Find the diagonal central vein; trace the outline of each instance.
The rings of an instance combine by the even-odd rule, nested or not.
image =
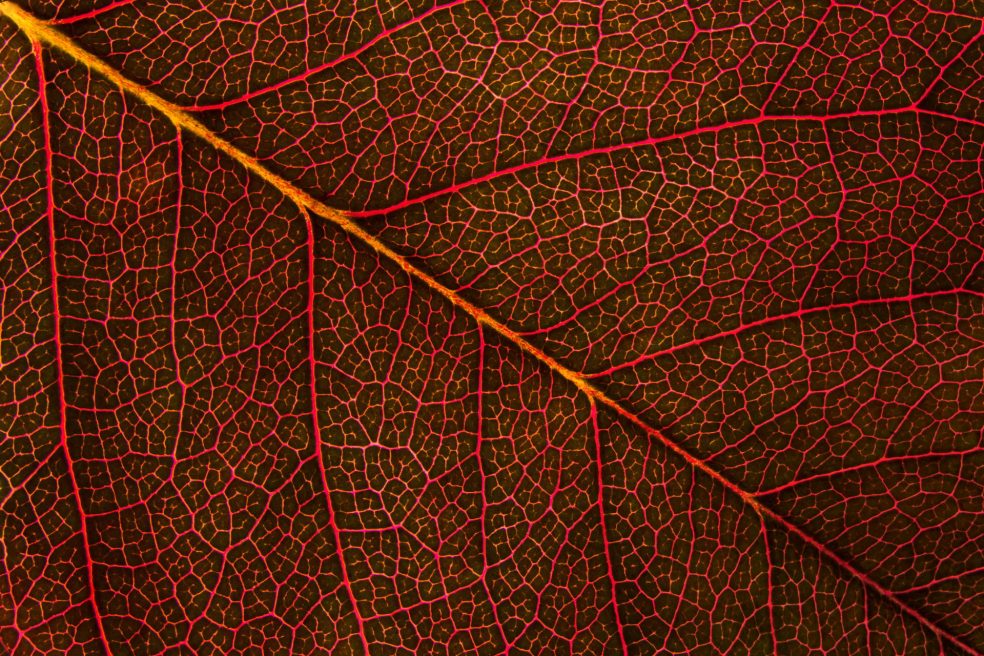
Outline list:
[[[12,21],[31,39],[56,48],[164,115],[177,127],[202,139],[272,185],[296,204],[331,222],[398,266],[413,278],[423,283],[470,316],[479,324],[493,330],[570,382],[595,402],[602,404],[643,430],[670,450],[738,496],[763,518],[767,518],[802,539],[870,588],[881,594],[936,635],[969,653],[977,655],[977,651],[937,625],[920,612],[781,514],[764,505],[752,494],[744,490],[619,403],[593,384],[583,375],[565,366],[513,330],[424,271],[364,229],[343,211],[328,206],[266,167],[257,160],[212,131],[179,107],[129,79],[101,59],[82,48],[47,22],[38,19],[11,2],[0,2],[0,13]]]

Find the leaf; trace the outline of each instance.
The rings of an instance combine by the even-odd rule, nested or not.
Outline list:
[[[825,4],[775,3],[377,3],[32,2],[2,7],[0,298],[1,644],[12,653],[648,654],[653,653],[978,653],[984,651],[984,375],[984,69],[980,3]]]

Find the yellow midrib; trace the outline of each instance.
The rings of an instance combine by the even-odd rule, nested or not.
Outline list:
[[[757,500],[651,427],[592,384],[580,374],[568,368],[532,344],[522,336],[420,269],[360,226],[342,211],[328,206],[264,166],[257,160],[215,133],[179,107],[127,78],[101,59],[85,50],[49,24],[33,16],[11,2],[1,2],[0,14],[7,16],[33,41],[40,41],[58,49],[166,116],[175,126],[199,137],[275,187],[299,206],[305,208],[338,226],[396,264],[409,275],[424,283],[480,323],[495,331],[569,381],[594,401],[604,404],[649,432],[657,436],[675,451],[733,490],[760,512],[761,507]]]
[[[498,332],[541,360],[584,392],[596,398],[601,393],[579,374],[567,368],[531,344],[520,335],[495,319],[422,270],[362,228],[342,211],[326,205],[279,175],[271,171],[255,159],[212,131],[179,107],[127,78],[102,60],[85,50],[47,23],[36,18],[9,1],[0,4],[0,13],[11,19],[29,38],[55,47],[164,115],[177,127],[197,136],[227,155],[276,188],[295,203],[330,221],[367,244],[409,274],[425,283],[482,324]]]
[[[462,297],[366,231],[342,211],[328,206],[261,164],[254,158],[216,134],[179,107],[127,78],[99,58],[80,47],[48,23],[36,18],[11,2],[0,2],[0,13],[16,24],[32,41],[45,43],[58,49],[164,115],[176,126],[202,139],[272,185],[298,205],[333,223],[397,265],[410,276],[422,282],[472,317],[476,322],[493,330],[570,382],[589,397],[592,403],[601,403],[650,434],[672,451],[743,499],[760,516],[776,519],[838,562],[843,567],[887,597],[932,631],[971,653],[975,651],[930,621],[917,611],[901,601],[892,593],[771,509],[762,505],[755,496],[747,492],[625,408],[574,370],[569,369],[477,306]]]

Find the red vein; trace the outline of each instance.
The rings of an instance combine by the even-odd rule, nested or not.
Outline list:
[[[494,170],[482,175],[380,208],[347,212],[348,216],[355,218],[367,218],[396,211],[420,204],[439,197],[459,192],[465,189],[499,178],[548,165],[644,147],[661,145],[668,142],[698,136],[716,134],[723,131],[755,126],[765,123],[788,121],[815,121],[823,123],[839,119],[891,116],[909,113],[924,114],[984,127],[984,121],[951,115],[941,112],[910,106],[894,109],[861,111],[827,115],[780,115],[758,116],[752,118],[728,122],[712,126],[702,126],[677,133],[544,157],[501,169]]]
[[[360,639],[366,656],[370,654],[362,617],[359,611],[347,570],[341,538],[341,534],[336,521],[336,512],[331,500],[327,473],[325,465],[318,417],[316,379],[315,334],[315,258],[313,225],[309,213],[301,207],[307,233],[308,279],[308,305],[307,310],[309,338],[309,351],[308,355],[310,383],[312,429],[319,471],[329,514],[329,523],[335,544],[344,587],[348,596],[358,627]]]
[[[216,103],[201,105],[188,105],[182,106],[183,110],[191,112],[201,112],[213,110],[220,110],[252,99],[302,80],[321,72],[332,68],[346,61],[357,57],[381,41],[409,26],[421,22],[434,13],[462,4],[466,0],[454,0],[444,5],[436,6],[405,23],[386,29],[356,49],[346,53],[331,61],[322,64],[262,88],[251,91],[241,96]]]
[[[488,584],[488,556],[486,552],[487,541],[485,528],[486,512],[485,483],[486,479],[481,455],[483,419],[482,406],[484,362],[485,341],[482,326],[478,325],[478,340],[479,338],[477,389],[478,400],[477,407],[477,423],[475,456],[477,460],[477,467],[482,489],[480,495],[481,506],[480,527],[480,538],[482,546],[482,563],[483,569],[480,576],[483,587],[491,606],[501,640],[507,654],[512,645],[505,635],[502,623],[499,616],[499,611]]]
[[[984,447],[979,447],[966,451],[936,452],[886,457],[833,471],[820,473],[797,479],[788,482],[756,493],[756,496],[761,497],[772,495],[785,490],[819,480],[894,463],[915,460],[956,457],[964,457],[984,451]]]
[[[764,519],[760,516],[761,521],[762,535],[766,565],[767,606],[769,617],[770,632],[774,653],[778,654],[778,639],[776,634],[775,621],[775,611],[773,599],[773,594],[772,571],[774,566],[772,561],[771,550],[767,526]]]
[[[57,269],[55,248],[56,238],[54,215],[52,152],[48,104],[46,94],[46,82],[42,58],[41,43],[31,36],[38,78],[44,140],[47,210],[49,232],[50,266],[53,311],[55,356],[59,413],[60,444],[65,459],[80,524],[80,531],[86,561],[88,600],[91,604],[101,643],[106,654],[112,654],[98,605],[86,515],[84,511],[68,442],[68,437],[61,340]]]
[[[935,579],[927,583],[914,586],[899,592],[902,594],[909,594],[938,586],[948,581],[955,580],[962,577],[971,576],[984,573],[984,565],[967,570]]]
[[[802,54],[811,44],[826,22],[827,18],[836,5],[836,3],[831,3],[824,12],[824,14],[818,18],[812,30],[791,55],[787,63],[783,66],[783,70],[770,91],[764,102],[761,105],[763,113],[767,111],[768,107],[772,102],[777,91],[782,88],[785,81],[800,59]]]
[[[625,368],[629,368],[676,352],[735,335],[770,324],[801,318],[815,314],[881,304],[908,303],[921,299],[965,293],[984,297],[984,293],[961,289],[948,289],[881,299],[864,299],[848,302],[808,308],[802,308],[793,312],[777,315],[740,325],[734,328],[677,344],[671,347],[623,362],[604,370],[582,375],[589,379],[607,376]]]
[[[0,508],[5,507],[10,500],[20,491],[24,489],[50,462],[61,449],[61,445],[58,445],[42,458],[40,458],[36,465],[24,476],[20,482],[15,485],[10,485],[10,481],[8,478],[5,482],[9,487],[0,503]]]
[[[947,62],[940,65],[940,71],[931,82],[927,84],[925,90],[915,102],[916,105],[923,103],[930,97],[937,86],[942,82],[953,65],[961,61],[964,56],[984,34],[984,23],[982,23],[977,34],[976,34],[963,45],[956,55]]]
[[[101,14],[129,5],[134,4],[135,0],[116,0],[104,6],[84,13],[63,18],[55,18],[50,21],[51,24],[60,25],[69,24],[83,20],[93,18]]]
[[[602,466],[603,462],[601,441],[597,419],[597,407],[593,399],[590,399],[590,411],[597,461],[597,473],[596,482],[598,490],[598,496],[597,501],[607,575],[610,587],[613,612],[622,652],[626,656],[630,653],[628,647],[624,629],[619,612],[616,583],[609,546],[611,544],[608,537],[605,519],[604,500],[604,487]]]
[[[176,299],[178,291],[177,278],[178,278],[177,261],[181,228],[182,202],[182,192],[184,185],[182,177],[183,143],[181,132],[176,130],[176,163],[177,193],[175,212],[175,231],[170,263],[169,264],[171,276],[170,313],[169,322],[171,342],[171,355],[174,361],[175,372],[175,379],[181,390],[181,395],[174,446],[171,454],[172,464],[172,475],[177,463],[177,457],[184,414],[184,409],[188,386],[181,376],[181,360],[177,351],[176,318]]]

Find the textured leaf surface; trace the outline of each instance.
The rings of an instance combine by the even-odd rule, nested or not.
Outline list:
[[[34,2],[2,7],[0,330],[0,528],[0,644],[13,653],[651,654],[954,653],[984,651],[984,23],[980,3],[534,3],[400,3]]]

